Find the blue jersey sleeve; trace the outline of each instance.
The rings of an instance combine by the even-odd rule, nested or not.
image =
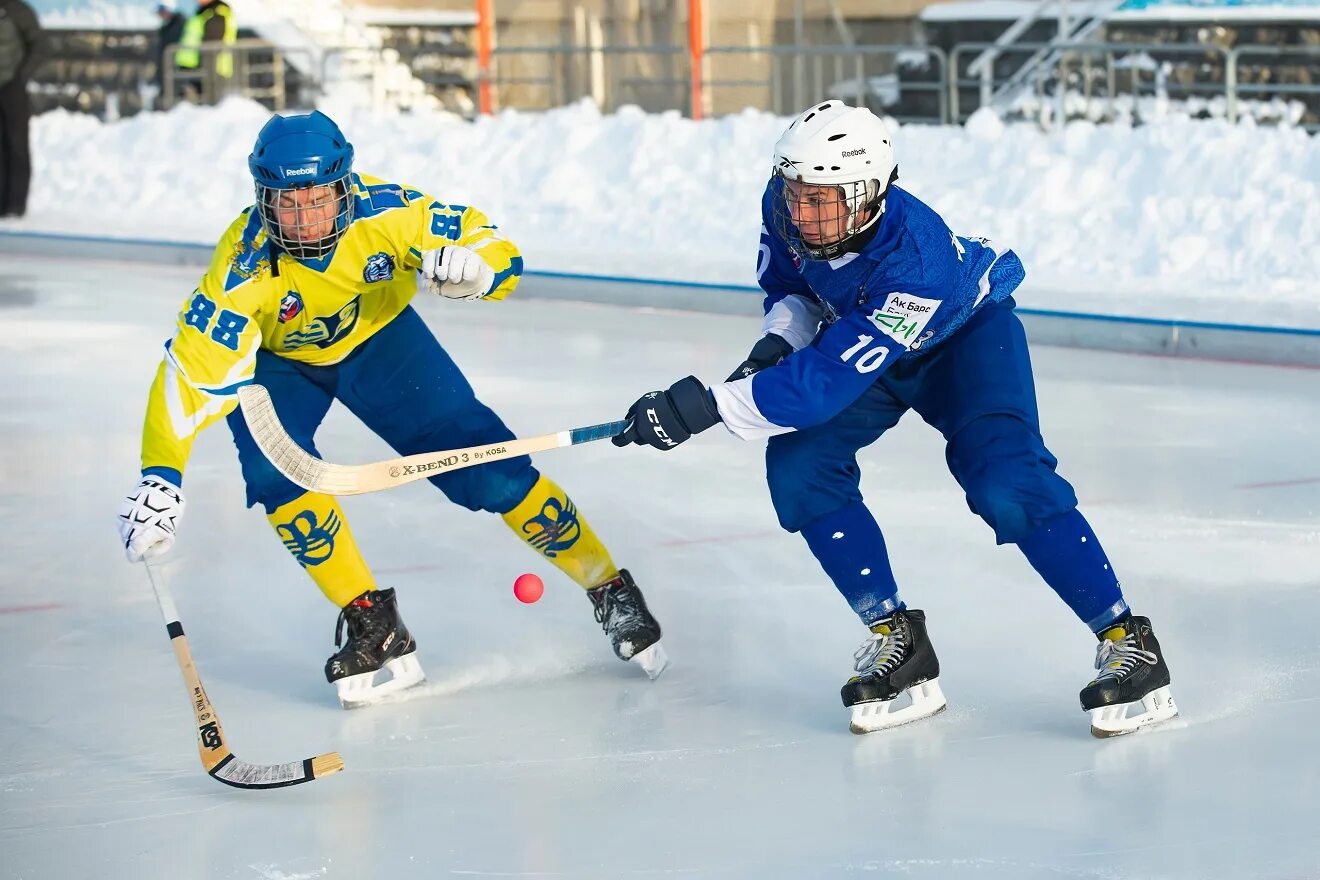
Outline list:
[[[712,390],[726,427],[741,438],[752,439],[812,426],[828,421],[859,398],[891,365],[922,344],[945,322],[954,319],[958,304],[946,301],[952,281],[952,267],[942,263],[926,273],[921,285],[906,285],[916,292],[876,290],[860,305],[838,319],[809,346],[790,355],[779,364],[747,378],[715,386]]]

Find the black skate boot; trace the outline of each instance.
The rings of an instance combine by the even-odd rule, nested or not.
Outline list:
[[[618,577],[600,586],[588,590],[587,594],[594,608],[596,620],[611,640],[614,651],[620,659],[636,661],[651,679],[656,678],[668,664],[667,656],[660,644],[661,630],[659,623],[648,610],[643,595],[628,571],[621,568]]]
[[[854,654],[857,674],[840,689],[843,705],[852,710],[850,729],[853,733],[862,734],[907,723],[938,713],[946,708],[946,701],[938,683],[939,663],[927,636],[924,612],[907,608],[871,626],[872,635]],[[894,704],[905,692],[910,698],[910,704],[894,709]]]
[[[334,655],[327,660],[325,672],[327,680],[335,686],[343,708],[354,708],[370,704],[389,694],[394,693],[422,682],[425,677],[416,657],[416,645],[399,616],[394,589],[364,592],[341,610],[336,626],[335,643],[339,648],[345,624],[349,637]],[[372,683],[383,666],[392,677],[379,684]]]
[[[1133,732],[1139,728],[1171,719],[1179,713],[1170,691],[1170,674],[1148,617],[1129,616],[1100,634],[1095,666],[1099,673],[1079,694],[1083,710],[1090,712],[1092,718],[1091,733],[1097,737],[1110,737]],[[1128,712],[1134,706],[1140,711],[1129,717]]]

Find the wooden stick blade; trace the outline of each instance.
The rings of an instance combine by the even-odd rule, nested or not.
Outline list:
[[[253,437],[262,452],[275,468],[297,485],[310,491],[326,491],[322,485],[327,467],[332,467],[302,449],[285,430],[279,419],[267,389],[257,383],[239,387],[237,394],[244,418]]]
[[[222,783],[235,787],[247,789],[265,789],[285,787],[309,782],[321,777],[342,771],[345,767],[341,757],[336,751],[297,762],[275,765],[255,765],[244,762],[232,755],[210,770],[210,775]]]

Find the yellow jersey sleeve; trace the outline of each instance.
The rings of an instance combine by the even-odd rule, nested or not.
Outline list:
[[[202,429],[227,415],[237,404],[236,389],[252,380],[261,339],[258,321],[241,306],[243,284],[225,291],[225,277],[248,220],[246,213],[233,223],[219,242],[208,269],[197,289],[187,298],[178,316],[175,333],[165,344],[165,354],[149,393],[142,445],[142,469],[181,477],[195,437]]]
[[[523,258],[515,245],[501,235],[498,229],[482,211],[470,206],[446,204],[416,189],[401,187],[408,204],[407,210],[399,213],[400,220],[392,230],[402,239],[396,243],[405,255],[404,264],[411,271],[419,270],[425,252],[456,244],[477,252],[496,273],[492,288],[485,298],[496,300],[505,298],[514,290],[524,270]],[[385,182],[359,174],[365,188],[369,191]]]

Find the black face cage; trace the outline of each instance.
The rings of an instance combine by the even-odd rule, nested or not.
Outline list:
[[[336,195],[331,233],[314,239],[302,237],[298,234],[301,230],[311,229],[324,223],[322,208],[310,206],[296,208],[294,220],[291,224],[280,224],[276,207],[281,194],[292,192],[292,188],[277,189],[260,183],[256,183],[256,204],[269,240],[282,251],[297,259],[316,260],[327,256],[346,232],[353,217],[354,205],[349,174],[322,186],[333,187]]]
[[[888,186],[897,176],[896,169],[883,188],[877,179],[861,180],[829,185],[837,191],[839,198],[811,204],[818,196],[801,190],[795,195],[781,169],[776,169],[774,197],[772,201],[772,220],[777,233],[800,258],[816,260],[832,260],[848,252],[851,246],[872,230],[882,214]],[[817,195],[823,186],[794,180],[799,187],[811,187]]]

